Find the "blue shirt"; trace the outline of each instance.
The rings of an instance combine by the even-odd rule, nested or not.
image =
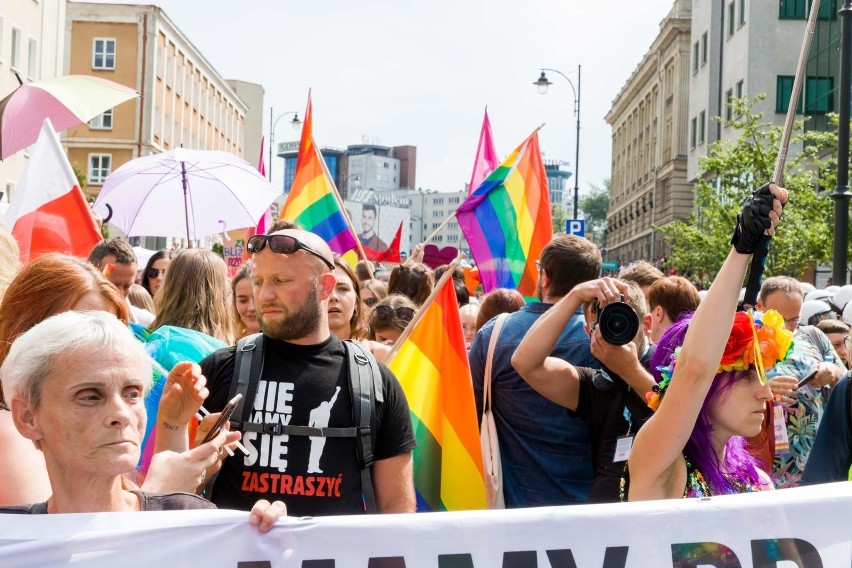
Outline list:
[[[850,379],[848,374],[838,382],[832,392],[827,404],[801,480],[801,485],[809,485],[847,480],[852,466],[852,417],[850,417],[850,402],[852,395],[849,391],[850,387]]]
[[[532,389],[511,366],[511,357],[530,327],[553,304],[537,303],[526,304],[521,310],[508,316],[496,344],[492,362],[492,407],[500,449],[505,503],[507,508],[563,505],[587,502],[594,473],[588,431],[583,420],[564,408],[549,401]],[[589,338],[585,332],[582,312],[578,309],[559,338],[552,355],[563,359],[576,366],[599,367],[599,363],[591,356]],[[469,354],[478,414],[482,414],[483,379],[488,347],[494,322],[493,318],[477,332]]]

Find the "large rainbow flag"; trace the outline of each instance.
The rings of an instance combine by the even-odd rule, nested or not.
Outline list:
[[[296,170],[290,192],[278,218],[296,221],[306,230],[313,232],[325,240],[334,252],[342,254],[356,247],[355,238],[345,219],[334,188],[334,183],[328,171],[323,158],[312,137],[312,103],[309,95],[308,103],[301,137]]]
[[[518,289],[526,297],[535,297],[538,274],[535,264],[543,248],[552,238],[552,221],[550,200],[546,174],[542,160],[536,131],[520,144],[495,171],[491,173],[457,210],[459,224],[467,239],[478,268],[484,291],[488,292],[496,288]]]
[[[442,511],[486,509],[486,499],[480,441],[470,371],[452,278],[446,280],[388,366],[401,382],[409,404],[417,445],[413,455],[415,484],[418,511]]]

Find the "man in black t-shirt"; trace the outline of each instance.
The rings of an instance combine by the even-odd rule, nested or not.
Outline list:
[[[512,364],[521,376],[541,395],[575,413],[587,423],[592,450],[592,461],[595,465],[595,475],[589,497],[589,502],[614,502],[619,500],[619,482],[637,430],[653,414],[645,403],[645,395],[656,383],[648,371],[650,348],[647,336],[651,321],[641,289],[634,283],[604,278],[577,285],[534,324],[521,342],[512,358]],[[564,360],[549,356],[562,328],[583,304],[592,353],[604,366],[601,370],[573,366]],[[619,299],[620,294],[639,316],[640,326],[632,341],[620,347],[605,342],[596,324],[597,316],[592,308],[592,300],[598,300],[601,306]]]
[[[348,365],[344,343],[328,331],[327,303],[336,283],[332,270],[332,254],[326,243],[314,234],[297,230],[282,230],[270,236],[254,236],[252,280],[258,316],[264,335],[264,364],[256,395],[250,392],[245,404],[252,404],[250,421],[342,429],[354,426]],[[355,438],[320,437],[244,432],[242,441],[250,453],[225,459],[212,491],[212,500],[218,507],[247,510],[260,498],[284,500],[290,516],[313,516],[364,513],[361,479]],[[377,402],[371,418],[371,434],[374,457],[371,474],[378,512],[415,512],[411,451],[415,445],[408,405],[398,381],[384,365],[379,365],[382,378],[383,402]],[[235,346],[217,351],[201,362],[202,372],[207,377],[210,395],[206,404],[211,412],[221,411],[227,402],[234,374]],[[285,255],[274,250],[294,250]]]

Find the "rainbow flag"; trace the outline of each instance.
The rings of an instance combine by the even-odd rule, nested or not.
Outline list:
[[[468,241],[486,293],[499,287],[516,289],[526,297],[535,297],[538,274],[535,264],[543,248],[552,238],[552,220],[548,186],[536,131],[520,144],[495,171],[491,173],[457,210],[459,224]]]
[[[409,404],[417,445],[413,455],[415,484],[418,511],[449,511],[487,508],[479,433],[471,378],[454,287],[451,279],[447,279],[426,309],[389,365],[401,383]]]
[[[334,252],[342,254],[356,247],[355,238],[344,216],[337,198],[334,183],[327,169],[325,162],[312,137],[312,105],[310,94],[301,137],[296,170],[291,190],[278,218],[296,221],[306,230],[313,232],[325,240]]]

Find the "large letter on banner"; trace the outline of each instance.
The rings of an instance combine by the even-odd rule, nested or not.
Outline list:
[[[706,566],[715,568],[848,567],[852,564],[852,482],[712,498],[545,508],[422,514],[283,519],[270,533],[262,535],[247,523],[248,513],[229,511],[196,511],[28,516],[0,514],[0,567],[61,566],[112,568],[116,566],[200,566],[212,568],[386,568],[492,568],[501,566],[531,568],[661,568]]]

